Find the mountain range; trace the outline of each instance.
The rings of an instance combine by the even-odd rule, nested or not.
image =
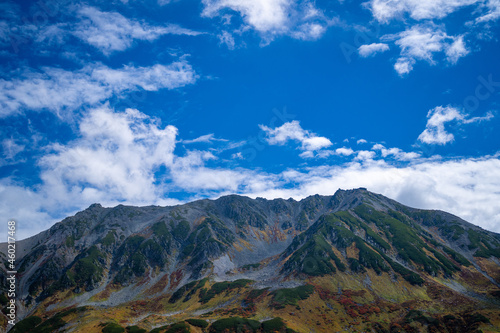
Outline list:
[[[7,282],[2,278],[0,332],[129,332],[483,332],[500,332],[500,235],[483,229],[444,211],[415,209],[361,188],[352,190],[339,190],[332,196],[311,196],[302,200],[250,198],[231,194],[212,201],[207,199],[169,207],[149,206],[145,207],[119,206],[108,208],[95,204],[30,238],[17,242],[17,316],[20,321],[13,327],[7,325]],[[6,244],[1,244],[1,275],[7,275]]]

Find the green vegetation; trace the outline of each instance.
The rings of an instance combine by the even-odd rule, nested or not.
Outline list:
[[[468,237],[470,242],[469,249],[478,249],[474,254],[475,257],[481,257],[488,258],[492,256],[500,258],[500,248],[498,243],[495,244],[496,247],[493,247],[483,234],[471,229],[467,229]]]
[[[231,282],[226,281],[222,282],[218,282],[213,285],[210,290],[200,294],[200,303],[206,303],[212,299],[212,298],[221,293],[236,289],[245,287],[249,283],[253,282],[252,280],[244,279],[238,279],[238,280]],[[206,289],[201,289],[204,290]]]
[[[128,326],[126,327],[126,331],[129,333],[145,333],[148,331],[145,329],[139,328],[139,327],[135,325],[133,326]]]
[[[351,271],[355,272],[356,273],[364,273],[365,271],[365,269],[360,263],[357,259],[352,258],[348,258],[349,268],[350,266]]]
[[[170,299],[169,298],[169,303],[174,303],[181,299],[187,291],[191,290],[191,289],[197,285],[198,281],[193,281],[181,287],[173,293]]]
[[[301,286],[294,288],[290,288],[280,289],[276,290],[271,293],[272,297],[271,306],[276,309],[284,308],[287,305],[292,305],[297,306],[299,300],[305,300],[313,293],[314,289],[313,285],[306,284],[308,285]]]
[[[313,276],[320,276],[336,272],[336,268],[332,264],[330,260],[334,261],[339,270],[344,271],[346,267],[334,253],[331,246],[322,235],[315,235],[293,254],[284,266],[287,270],[296,269],[301,272]]]
[[[237,332],[258,332],[261,326],[260,322],[254,320],[246,319],[238,317],[234,317],[228,318],[218,320],[213,323],[210,327],[209,332],[212,333]]]
[[[302,231],[306,230],[309,226],[309,222],[307,217],[304,211],[301,211],[297,224],[296,229],[300,231]]]
[[[267,291],[268,291],[269,288],[265,288],[261,289],[254,289],[250,291],[247,297],[247,299],[253,300],[259,297]]]
[[[189,333],[190,331],[189,327],[186,323],[182,321],[171,325],[167,325],[151,330],[150,333]]]
[[[172,235],[175,236],[173,237],[179,240],[185,240],[190,231],[190,226],[189,222],[185,220],[181,220],[175,227],[172,231]]]
[[[113,268],[119,271],[112,282],[122,284],[136,277],[142,277],[148,271],[148,266],[153,269],[157,267],[163,267],[165,263],[165,259],[168,255],[169,240],[165,238],[159,239],[155,237],[145,240],[145,238],[139,235],[135,235],[127,238],[118,250],[113,266]],[[123,262],[125,264],[117,264]]]
[[[58,330],[67,324],[62,318],[69,315],[73,313],[77,313],[85,311],[88,308],[84,307],[78,307],[61,312],[55,315],[49,319],[42,323],[42,318],[35,316],[31,316],[24,319],[18,322],[10,332],[17,333],[51,333]]]
[[[66,247],[72,248],[73,246],[74,248],[75,241],[74,237],[71,235],[69,236],[67,236],[65,242]]]
[[[201,229],[199,228],[196,238],[196,242],[199,244],[201,244],[205,242],[211,237],[211,233],[209,228],[208,225],[204,225]]]
[[[170,299],[169,298],[169,303],[174,303],[181,299],[184,295],[186,295],[183,301],[184,302],[188,301],[193,295],[205,285],[209,278],[205,278],[199,281],[193,281],[181,287],[173,293]],[[204,297],[206,294],[206,290],[207,289],[203,288],[204,292],[200,292],[200,298]]]
[[[209,325],[207,321],[200,319],[187,319],[186,322],[193,326],[203,328],[209,327],[207,326]]]
[[[449,225],[445,225],[440,227],[439,230],[448,238],[450,238],[455,241],[459,239],[461,235],[462,235],[466,232],[465,231],[462,227],[457,224],[453,224]]]
[[[164,332],[167,333],[189,333],[190,331],[189,326],[184,322],[179,322],[168,326],[168,329]]]
[[[446,254],[447,254],[454,260],[460,264],[464,266],[468,267],[472,265],[469,260],[468,261],[465,257],[458,253],[448,248],[443,246],[443,249]]]
[[[353,228],[359,228],[364,229],[366,233],[367,239],[375,243],[376,245],[385,250],[390,250],[390,245],[379,235],[375,232],[366,224],[362,223],[348,212],[346,211],[341,211],[334,214],[333,215],[338,218],[344,222],[353,230]]]
[[[414,272],[395,262],[388,258],[385,259],[389,262],[389,263],[394,271],[399,274],[407,281],[411,284],[414,285],[421,285],[425,282],[421,277],[421,276]]]
[[[208,280],[208,278],[203,278],[205,279],[200,280],[196,286],[192,289],[187,294],[183,301],[183,302],[187,302],[197,291],[197,290],[201,289],[205,285]]]
[[[63,277],[65,281],[64,285],[84,287],[90,287],[101,280],[103,272],[103,267],[102,263],[105,259],[105,255],[94,245],[85,251],[76,258],[75,262],[72,266],[66,273],[65,277]]]
[[[125,332],[125,329],[121,326],[115,323],[109,323],[105,326],[103,327],[102,332],[105,333],[120,333]]]
[[[253,264],[248,264],[241,267],[242,271],[243,270],[258,269],[259,268],[261,264],[260,263],[257,263]]]
[[[261,327],[262,325],[262,332],[265,333],[271,333],[280,332],[286,328],[285,324],[281,318],[277,317],[277,318],[262,322]]]
[[[167,227],[163,221],[161,221],[156,223],[152,226],[152,230],[155,235],[162,238],[166,238],[166,237],[170,236],[170,234]]]
[[[8,302],[8,298],[4,295],[6,294],[2,293],[0,295],[0,305],[3,306],[7,305]]]
[[[115,243],[115,231],[113,230],[111,231],[109,231],[105,237],[101,240],[101,244],[105,246],[109,246]]]
[[[41,318],[37,316],[30,316],[16,323],[16,325],[8,332],[15,333],[25,333],[30,332],[38,325],[42,322]]]
[[[435,257],[442,263],[442,267],[445,272],[445,275],[450,276],[452,276],[453,272],[461,271],[460,270],[460,268],[454,264],[444,256],[444,255],[437,251],[431,248],[427,247],[426,248],[431,252],[432,252]]]
[[[398,255],[404,260],[408,262],[412,262],[423,267],[426,272],[432,275],[437,275],[441,269],[448,276],[452,270],[453,264],[449,263],[444,264],[443,262],[429,258],[422,249],[427,247],[423,240],[419,238],[414,229],[410,225],[409,220],[401,213],[390,210],[388,215],[378,211],[369,206],[362,204],[354,209],[357,215],[369,222],[376,224],[379,228],[385,232],[387,237],[398,251]]]
[[[372,268],[376,273],[380,275],[382,271],[386,272],[390,270],[389,269],[380,255],[366,245],[366,244],[361,238],[356,236],[355,240],[356,246],[359,251],[359,261],[364,267],[368,268]]]

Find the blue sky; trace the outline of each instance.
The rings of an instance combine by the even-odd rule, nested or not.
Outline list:
[[[42,0],[36,1],[2,1],[0,11],[0,219],[17,219],[20,238],[30,236],[97,201],[108,207],[119,204],[148,205],[172,205],[200,198],[214,198],[231,193],[264,197],[302,198],[317,193],[331,196],[338,188],[365,187],[414,207],[449,211],[487,229],[500,232],[500,119],[500,48],[499,37],[500,4],[499,0],[371,0],[365,1],[221,0],[93,1]]]

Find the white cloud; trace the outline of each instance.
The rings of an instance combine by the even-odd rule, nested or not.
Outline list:
[[[407,14],[412,18],[416,20],[435,19],[440,19],[445,17],[459,9],[467,6],[483,2],[480,0],[370,0],[367,4],[373,15],[378,21],[386,23],[393,19],[404,19],[403,15]]]
[[[370,163],[358,162],[340,166],[311,168],[303,172],[296,171],[283,173],[282,177],[288,176],[288,182],[298,184],[289,190],[277,186],[266,191],[252,193],[253,197],[261,196],[269,198],[280,197],[285,198],[292,197],[298,199],[314,194],[331,195],[339,188],[347,189],[362,187],[366,187],[371,191],[380,193],[413,207],[425,209],[439,209],[453,213],[471,222],[493,231],[500,232],[500,207],[496,204],[500,198],[498,190],[500,183],[500,161],[497,157],[492,156],[476,159],[464,159],[448,161],[424,161],[404,167],[396,167],[387,162]]]
[[[232,159],[244,159],[242,152],[238,152],[233,154],[231,156]]]
[[[182,141],[177,138],[177,129],[172,126],[163,126],[156,120],[136,110],[129,109],[124,112],[116,112],[105,105],[88,111],[79,126],[78,138],[65,145],[55,144],[45,148],[49,153],[39,160],[41,183],[33,188],[26,187],[7,177],[0,181],[0,215],[3,219],[16,218],[20,223],[19,237],[25,237],[48,227],[57,220],[97,201],[108,207],[120,203],[137,205],[174,204],[180,202],[167,196],[170,191],[192,193],[192,198],[211,197],[234,193],[271,198],[279,197],[299,199],[312,194],[332,195],[338,188],[366,187],[372,191],[381,193],[408,205],[420,208],[446,210],[491,230],[500,231],[500,207],[496,204],[500,199],[500,161],[496,155],[482,158],[445,161],[438,159],[413,158],[399,149],[375,145],[372,151],[353,151],[349,148],[338,148],[333,153],[353,157],[352,160],[340,165],[323,165],[298,169],[289,168],[277,174],[241,168],[209,167],[208,162],[218,160],[210,151],[188,151],[183,156],[175,155],[176,143]],[[296,138],[310,137],[310,133],[288,122],[289,129],[274,129],[276,144]],[[407,158],[410,162],[402,165],[398,162],[394,164],[390,160]],[[465,121],[480,121],[486,117],[470,118],[464,117]],[[242,158],[241,154],[234,154],[233,158]],[[316,153],[306,149],[303,153]],[[440,123],[435,117],[431,122]]]
[[[323,24],[313,23],[304,23],[297,27],[297,29],[291,33],[291,36],[296,39],[305,40],[316,40],[322,37],[327,30],[327,26]]]
[[[223,9],[227,8],[240,13],[243,17],[245,21],[259,32],[278,31],[285,29],[288,21],[288,16],[291,9],[292,1],[290,0],[203,0],[204,7],[203,15],[209,17],[213,17],[219,14]]]
[[[270,145],[283,145],[289,141],[296,141],[301,142],[301,149],[310,152],[322,149],[332,145],[331,141],[325,137],[320,137],[315,134],[303,129],[298,121],[291,121],[273,129],[263,125],[258,126],[265,132],[267,137],[266,140]],[[301,157],[312,157],[310,153],[303,153]]]
[[[90,200],[107,200],[106,197],[121,200],[145,202],[155,200],[155,195],[162,195],[156,191],[153,172],[160,166],[172,166],[174,157],[173,153],[177,133],[177,129],[171,125],[161,130],[158,124],[139,111],[128,108],[125,113],[115,113],[107,107],[101,107],[92,110],[80,125],[80,138],[66,146],[52,145],[52,152],[41,159],[40,164],[44,170],[41,177],[45,184],[51,188],[60,189],[59,196],[67,195],[69,197],[80,194],[86,202]]]
[[[455,64],[458,60],[459,58],[463,57],[469,53],[469,51],[466,47],[463,38],[463,36],[458,36],[452,44],[447,47],[446,52],[448,62]]]
[[[480,23],[485,22],[494,21],[500,18],[500,0],[488,0],[484,6],[487,10],[487,12],[476,19],[476,22]]]
[[[358,48],[358,51],[359,55],[363,57],[367,57],[375,55],[375,54],[384,52],[389,50],[389,46],[387,44],[381,43],[374,43],[370,44],[362,45]]]
[[[367,140],[363,139],[359,139],[358,141],[357,139],[357,143],[358,145],[361,144],[367,143]]]
[[[2,154],[3,158],[7,160],[12,161],[14,160],[15,156],[24,150],[25,146],[24,144],[18,144],[12,137],[8,139],[4,139],[1,144],[2,146]]]
[[[432,65],[436,64],[433,56],[438,53],[444,52],[447,57],[447,61],[453,64],[457,62],[459,58],[463,57],[469,53],[466,47],[462,36],[449,36],[439,27],[432,25],[416,25],[402,32],[395,34],[382,36],[381,39],[385,41],[392,41],[401,48],[401,56],[397,61],[394,67],[400,75],[407,74],[412,70],[416,60],[421,60],[426,61]]]
[[[372,151],[361,150],[363,151],[358,151],[355,159],[357,160],[364,161],[369,161],[374,159],[376,155],[376,153]]]
[[[125,66],[120,69],[113,69],[100,64],[87,65],[79,71],[68,71],[56,68],[45,68],[40,72],[25,70],[21,77],[10,80],[0,79],[0,118],[20,112],[24,109],[37,110],[49,110],[58,114],[64,111],[72,111],[84,105],[93,105],[109,98],[114,95],[120,96],[123,92],[141,89],[149,91],[156,91],[162,89],[172,89],[195,83],[198,76],[187,61],[181,60],[165,66],[158,64],[151,67],[139,67]]]
[[[321,159],[328,158],[332,156],[336,156],[347,157],[353,155],[355,152],[350,148],[341,147],[334,150],[324,149],[323,149],[316,151],[311,150],[307,150],[301,153],[299,156],[303,158],[310,158]]]
[[[403,150],[394,147],[389,149],[384,146],[380,144],[375,144],[372,148],[372,150],[376,150],[380,151],[382,157],[386,158],[387,157],[392,157],[400,161],[412,161],[420,157],[421,157],[421,155],[417,153],[413,152],[404,152]]]
[[[335,150],[336,154],[345,156],[349,156],[353,154],[354,152],[351,148],[347,148],[343,147],[342,148],[338,148]]]
[[[275,36],[284,35],[288,35],[296,39],[307,40],[315,40],[321,37],[329,26],[337,23],[336,19],[329,19],[309,0],[300,1],[290,0],[203,0],[204,9],[201,15],[212,18],[219,16],[227,22],[227,10],[239,12],[246,26],[237,30],[245,30],[248,26],[261,34],[267,42],[271,41]],[[222,35],[225,41],[227,40],[226,36]]]
[[[78,9],[78,16],[82,19],[76,26],[73,34],[91,45],[97,48],[102,52],[107,55],[115,51],[122,51],[132,46],[134,40],[153,41],[163,35],[170,34],[195,36],[200,34],[200,32],[189,30],[176,25],[171,24],[166,26],[151,26],[143,22],[131,20],[116,12],[103,12],[96,8],[86,6]]]
[[[210,134],[204,135],[203,135],[197,138],[189,140],[182,140],[182,143],[186,144],[197,143],[210,143],[216,141],[221,141],[225,142],[229,140],[215,138],[213,133]]]
[[[234,50],[235,48],[235,42],[234,38],[231,33],[230,33],[227,31],[222,31],[218,36],[221,46],[222,44],[226,45],[229,50]]]
[[[483,117],[468,118],[468,115],[464,114],[456,108],[449,106],[445,107],[439,106],[430,110],[427,115],[428,120],[426,125],[426,129],[419,135],[418,140],[424,143],[431,144],[436,144],[443,145],[448,143],[454,141],[454,135],[446,131],[445,124],[453,121],[459,124],[466,124],[483,121],[484,120],[489,120],[493,118],[493,113],[488,113]]]
[[[407,74],[413,70],[413,65],[415,64],[415,60],[411,58],[401,57],[402,58],[398,58],[397,62],[394,65],[394,69],[401,75]]]

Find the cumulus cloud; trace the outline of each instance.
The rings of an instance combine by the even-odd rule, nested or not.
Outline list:
[[[347,148],[343,147],[342,148],[338,148],[335,150],[336,154],[345,156],[349,156],[353,154],[354,152],[351,148]]]
[[[176,127],[168,126],[162,129],[144,114],[136,110],[128,109],[123,113],[115,113],[107,107],[101,107],[92,110],[79,126],[80,138],[65,146],[57,145],[51,146],[52,152],[44,156],[40,162],[41,167],[45,170],[41,177],[44,182],[51,187],[61,189],[58,195],[63,195],[70,189],[69,195],[81,195],[85,201],[92,200],[103,200],[107,196],[120,200],[155,201],[155,196],[160,194],[155,191],[153,171],[160,166],[171,166],[174,158],[173,153],[177,131]]]
[[[24,109],[37,110],[48,110],[59,114],[63,111],[72,111],[84,105],[94,105],[115,95],[119,96],[126,91],[134,91],[140,89],[148,91],[156,91],[162,89],[173,89],[197,82],[198,76],[187,61],[181,60],[168,65],[162,65],[158,64],[150,67],[141,67],[125,66],[119,69],[113,69],[101,64],[90,64],[77,71],[69,71],[57,68],[44,68],[40,71],[25,70],[21,77],[9,80],[0,79],[0,116],[3,117],[18,113]]]
[[[201,34],[199,32],[183,28],[177,25],[172,24],[165,26],[151,26],[146,23],[129,19],[116,12],[104,12],[94,7],[85,6],[78,10],[78,15],[81,20],[74,29],[73,34],[91,45],[97,48],[102,52],[107,55],[115,51],[122,51],[132,46],[134,40],[152,41],[164,35],[169,34],[195,36]]]
[[[401,48],[401,55],[394,66],[397,72],[401,75],[411,72],[415,63],[419,60],[424,60],[431,64],[436,64],[434,56],[442,52],[445,60],[450,64],[456,64],[458,60],[471,52],[471,48],[466,45],[464,36],[471,39],[487,35],[492,36],[490,24],[481,24],[496,21],[500,18],[500,0],[422,0],[370,0],[363,5],[370,10],[373,16],[379,23],[388,24],[395,19],[405,23],[406,30],[395,34],[382,36],[380,40],[384,42],[393,41]],[[450,36],[445,33],[445,28],[449,21],[445,19],[451,14],[461,10],[465,11],[468,16],[462,29],[468,31],[464,35]],[[360,48],[360,56],[365,51]],[[435,26],[435,22],[439,22],[440,26]]]
[[[319,38],[324,34],[328,27],[338,23],[335,19],[328,18],[314,5],[312,1],[305,0],[301,1],[289,0],[202,0],[204,7],[202,15],[211,18],[219,16],[227,21],[227,12],[237,12],[243,19],[245,26],[237,30],[244,30],[248,27],[260,33],[268,42],[276,36],[283,35],[288,35],[295,39],[308,40],[315,40]],[[229,46],[232,46],[232,39],[228,39],[227,34],[223,34],[221,40],[225,42],[230,40]]]
[[[258,125],[266,134],[266,141],[271,145],[283,145],[290,141],[297,141],[301,143],[301,147],[300,148],[307,152],[301,157],[312,157],[311,152],[331,146],[332,142],[327,138],[318,136],[315,134],[303,129],[298,121],[291,121],[273,129],[263,125]]]
[[[331,195],[339,188],[367,187],[371,191],[381,193],[408,205],[420,208],[445,210],[491,230],[500,231],[500,209],[496,203],[500,200],[500,161],[498,156],[487,156],[482,158],[450,160],[418,158],[397,148],[386,148],[382,145],[376,145],[370,150],[355,151],[345,147],[330,151],[350,160],[338,165],[322,165],[287,169],[277,173],[268,173],[258,169],[214,167],[209,163],[218,159],[211,151],[189,150],[181,156],[176,151],[176,144],[181,141],[176,127],[165,125],[135,109],[117,112],[106,105],[89,110],[79,125],[76,139],[66,144],[55,144],[45,147],[47,154],[39,160],[40,182],[35,188],[27,187],[9,177],[0,180],[0,215],[5,219],[14,218],[19,221],[20,237],[25,237],[48,227],[56,221],[95,202],[110,206],[120,203],[138,205],[157,204],[161,205],[178,204],[178,200],[169,198],[169,193],[182,191],[191,199],[203,197],[217,197],[224,194],[237,193],[253,197],[284,198],[292,197],[298,199],[314,194]],[[272,135],[267,138],[276,144],[318,137],[301,128],[298,123],[266,130]],[[475,122],[485,118],[462,118],[464,122]],[[305,147],[313,149],[324,145],[315,143]],[[436,116],[431,122],[440,123]],[[232,158],[237,159],[242,155],[234,154]],[[448,120],[454,117],[444,116]],[[318,152],[330,152],[323,149]]]
[[[454,141],[454,135],[446,131],[445,126],[446,123],[455,122],[459,124],[468,124],[492,119],[494,115],[490,112],[483,117],[468,118],[468,116],[456,108],[449,106],[445,107],[439,106],[430,110],[427,115],[428,120],[426,125],[426,129],[419,135],[418,140],[427,144],[434,144],[443,145],[448,143]]]
[[[362,45],[358,48],[358,52],[361,57],[367,57],[375,55],[375,54],[384,52],[389,50],[389,46],[387,44],[381,43],[373,43],[371,44]]]

